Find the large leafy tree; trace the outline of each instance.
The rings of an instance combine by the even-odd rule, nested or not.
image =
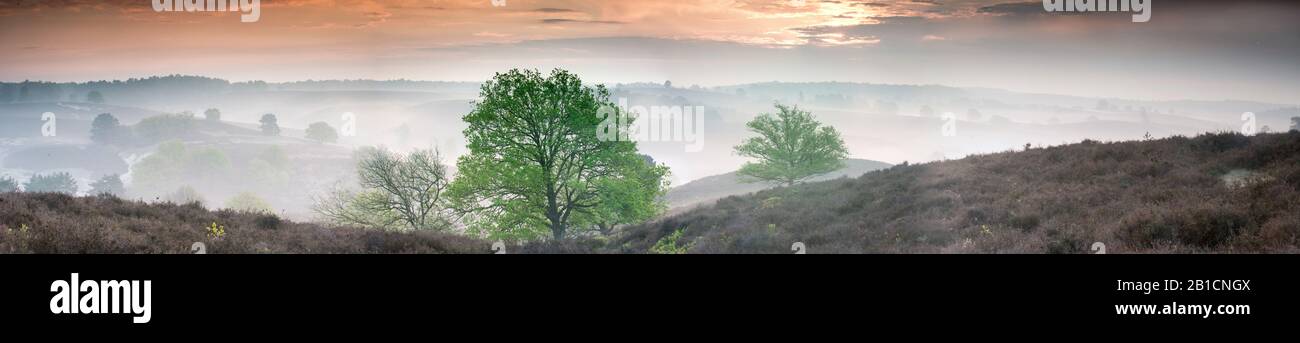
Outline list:
[[[748,129],[760,135],[745,140],[734,149],[736,153],[742,156],[758,159],[757,162],[746,163],[738,172],[748,180],[754,180],[779,183],[789,186],[808,178],[840,169],[844,166],[843,160],[847,155],[847,150],[840,135],[833,127],[824,126],[813,117],[811,113],[794,107],[777,104],[777,114],[764,113],[747,124]]]
[[[600,216],[603,203],[620,197],[600,193],[602,189],[620,189],[635,193],[646,189],[620,184],[617,180],[647,166],[646,162],[637,152],[636,143],[626,140],[597,139],[596,131],[602,120],[598,112],[619,115],[604,86],[584,86],[578,76],[560,69],[543,76],[538,70],[515,70],[498,74],[481,87],[480,99],[473,110],[462,118],[469,126],[464,132],[470,153],[458,159],[459,174],[450,189],[458,208],[468,214],[470,232],[486,232],[498,238],[535,239],[549,234],[555,239],[563,239],[572,227],[591,227]]]

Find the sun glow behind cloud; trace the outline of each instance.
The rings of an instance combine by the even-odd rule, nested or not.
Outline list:
[[[900,83],[936,83],[1060,92],[1139,92],[1146,97],[1183,97],[1195,94],[1267,94],[1274,99],[1295,98],[1297,70],[1293,57],[1299,50],[1296,3],[1280,2],[1238,5],[1226,12],[1214,2],[1159,3],[1152,23],[1136,25],[1123,16],[1047,15],[1031,1],[995,0],[898,1],[790,0],[509,0],[506,7],[492,7],[490,0],[263,0],[260,22],[243,25],[236,14],[153,12],[147,0],[0,1],[0,76],[9,81],[28,79],[75,81],[183,73],[247,80],[286,81],[313,78],[401,78],[479,80],[505,67],[572,68],[606,81],[639,81],[672,78],[703,85],[772,80],[799,81],[829,80]],[[1171,87],[1091,85],[1083,79],[1159,82]],[[1179,89],[1188,84],[1210,85],[1199,89]]]

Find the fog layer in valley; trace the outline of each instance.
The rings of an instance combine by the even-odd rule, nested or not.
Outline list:
[[[399,152],[435,147],[451,167],[465,151],[461,117],[472,109],[480,84],[460,82],[377,81],[326,81],[279,83],[237,83],[198,77],[163,77],[119,82],[61,83],[4,83],[0,91],[6,101],[0,105],[0,172],[25,184],[33,175],[67,172],[77,180],[79,194],[89,194],[93,182],[107,175],[121,174],[128,198],[150,201],[176,200],[190,187],[210,209],[225,208],[240,194],[254,194],[284,217],[311,221],[313,198],[330,189],[355,184],[353,153],[357,147],[382,146]],[[688,108],[703,114],[697,139],[641,142],[639,151],[670,167],[673,186],[736,170],[745,161],[732,150],[748,134],[744,124],[758,114],[772,111],[775,103],[798,105],[841,132],[852,158],[893,164],[922,162],[1036,146],[1058,145],[1085,140],[1131,140],[1220,131],[1239,131],[1252,124],[1259,131],[1285,131],[1299,112],[1295,105],[1242,101],[1151,101],[1019,93],[991,89],[839,83],[764,83],[705,88],[668,82],[605,85],[613,90],[612,100],[634,107]],[[106,112],[139,135],[146,117],[192,117],[192,125],[148,129],[161,132],[116,145],[92,142],[92,120]],[[334,143],[308,139],[304,129],[321,121],[341,134]],[[262,134],[259,121],[266,114],[273,114],[282,132],[277,136]],[[670,208],[697,203],[673,200],[692,197],[669,195]],[[221,119],[211,121],[204,112],[217,108]],[[159,158],[170,147],[171,160]]]

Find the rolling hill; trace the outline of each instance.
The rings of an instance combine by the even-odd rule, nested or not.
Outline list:
[[[1163,139],[1106,143],[1091,141],[1076,144],[972,156],[958,160],[896,166],[851,179],[841,179],[761,191],[751,195],[727,197],[710,206],[701,207],[648,224],[627,228],[610,246],[621,252],[645,252],[673,232],[682,231],[672,243],[694,253],[790,253],[793,242],[804,242],[808,253],[1087,253],[1095,243],[1103,243],[1110,253],[1217,253],[1300,252],[1300,132],[1294,132],[1248,136],[1232,133],[1207,134],[1193,138],[1178,136]]]
[[[743,182],[735,172],[702,178],[671,189],[666,197],[670,210],[675,212],[706,204],[730,196],[748,194],[772,187],[771,184],[752,182]],[[823,181],[843,177],[856,177],[868,172],[889,167],[887,163],[875,161],[858,159],[847,159],[843,169],[813,178],[809,181]]]
[[[666,244],[689,253],[790,253],[794,243],[803,243],[808,253],[1087,253],[1099,242],[1111,253],[1300,253],[1300,132],[1252,135],[1225,133],[1137,141],[1084,143],[973,156],[958,160],[894,166],[852,177],[763,190],[747,195],[732,196],[649,223],[623,228],[612,236],[526,243],[511,248],[511,253],[653,253]],[[0,253],[188,253],[191,242],[205,242],[212,253],[487,253],[488,242],[464,236],[426,232],[399,233],[289,222],[273,215],[206,210],[200,206],[130,201],[108,196],[80,197],[38,193],[0,193]],[[226,227],[222,237],[209,236],[206,228],[213,223]]]

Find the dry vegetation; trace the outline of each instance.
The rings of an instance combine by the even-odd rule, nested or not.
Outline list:
[[[750,196],[725,198],[710,206],[628,230],[611,245],[615,251],[644,251],[675,230],[685,229],[679,244],[692,244],[691,253],[790,253],[792,242],[805,242],[809,253],[1086,253],[1093,242],[1104,242],[1111,253],[1216,253],[1297,252],[1300,235],[1300,132],[1249,137],[1229,133],[1116,143],[1094,142],[968,157],[964,159],[916,165],[901,165],[853,179],[843,179],[764,191]]]
[[[268,214],[227,211],[210,212],[198,205],[154,204],[119,199],[113,196],[75,197],[52,193],[0,193],[0,253],[152,253],[189,253],[193,242],[204,242],[209,253],[490,253],[490,243],[466,237],[428,232],[400,233],[352,228],[332,228],[311,224],[289,222]],[[225,232],[214,238],[209,229],[214,223]]]

